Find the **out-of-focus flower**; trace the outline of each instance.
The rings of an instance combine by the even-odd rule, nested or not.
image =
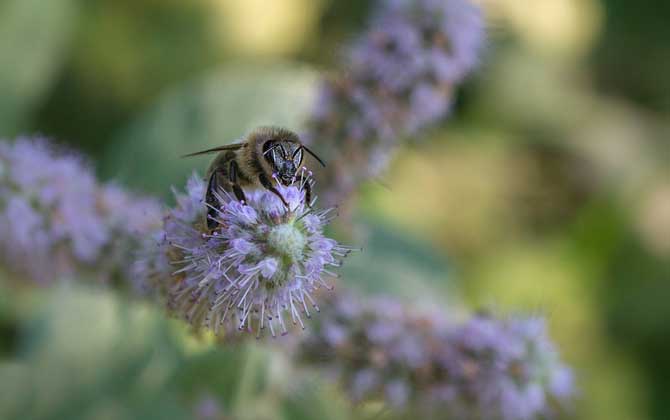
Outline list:
[[[226,416],[221,403],[214,396],[207,394],[202,394],[197,400],[193,407],[193,418],[196,420],[224,420],[231,417]]]
[[[0,251],[4,263],[12,270],[22,273],[39,282],[47,283],[63,276],[75,274],[80,270],[94,273],[106,281],[114,274],[121,273],[130,265],[133,244],[148,231],[155,229],[161,218],[159,205],[153,200],[132,195],[116,186],[98,184],[90,168],[80,156],[57,148],[44,139],[21,138],[12,143],[0,141]]]
[[[118,274],[123,287],[127,287],[134,296],[143,297],[150,294],[154,294],[153,285],[134,282],[134,271],[138,253],[144,252],[149,241],[155,240],[160,233],[162,222],[162,207],[156,199],[133,194],[129,192],[117,184],[112,183],[99,186],[98,197],[98,209],[110,232],[110,240],[99,263],[98,270]]]
[[[477,66],[479,54],[483,47],[485,35],[484,20],[480,9],[467,0],[385,0],[371,19],[369,30],[348,48],[345,55],[345,72],[322,83],[315,108],[306,135],[306,141],[317,143],[330,161],[325,178],[325,199],[328,204],[338,202],[362,180],[376,176],[385,168],[399,139],[415,135],[418,131],[439,121],[448,114],[456,87]]]
[[[288,205],[284,206],[277,196],[266,190],[247,191],[247,203],[241,203],[224,192],[219,192],[220,206],[217,217],[218,227],[212,232],[207,231],[204,223],[203,182],[195,176],[188,182],[186,194],[177,194],[177,206],[169,212],[164,223],[164,242],[162,249],[175,272],[163,279],[168,295],[168,305],[173,312],[198,327],[207,327],[217,332],[234,321],[239,330],[256,330],[258,335],[267,327],[274,337],[278,331],[286,334],[288,322],[304,327],[303,316],[310,317],[310,306],[319,311],[312,295],[316,289],[327,285],[323,276],[336,276],[330,269],[339,265],[350,249],[324,236],[323,229],[332,217],[333,209],[317,210],[306,206],[303,187],[311,179],[300,176],[293,187],[276,186]]]
[[[297,345],[297,361],[325,368],[342,383],[352,399],[356,401],[380,399],[397,408],[429,413],[447,413],[449,418],[470,419],[531,419],[550,415],[574,393],[571,371],[560,362],[558,355],[547,335],[544,322],[537,318],[512,318],[504,320],[478,315],[462,325],[449,325],[441,313],[417,313],[389,299],[378,299],[363,303],[351,295],[346,294],[338,296],[326,306],[317,328]]]
[[[439,360],[448,381],[433,396],[437,402],[443,404],[466,418],[473,413],[482,418],[519,419],[531,419],[548,416],[555,413],[558,403],[567,401],[574,392],[572,373],[560,360],[557,351],[549,339],[543,319],[515,317],[503,321],[486,316],[478,316],[450,331],[446,337],[448,347]]]
[[[205,192],[205,184],[195,172],[188,180],[186,186],[186,192],[182,193],[173,188],[176,204],[164,217],[162,228],[145,237],[142,245],[137,253],[131,272],[131,282],[147,296],[151,295],[162,298],[166,295],[172,273],[176,270],[172,262],[181,257],[181,251],[175,248],[168,238],[182,238],[178,242],[190,247],[199,247],[203,242],[203,238],[192,233],[196,231],[204,231],[205,205],[203,199]]]

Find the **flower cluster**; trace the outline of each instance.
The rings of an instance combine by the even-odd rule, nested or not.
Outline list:
[[[220,401],[212,395],[208,394],[201,394],[192,407],[192,414],[191,418],[195,420],[225,420],[231,418],[225,414],[225,411]]]
[[[219,192],[220,207],[216,219],[218,227],[211,232],[206,229],[204,195],[204,183],[194,175],[188,183],[186,194],[177,194],[177,206],[169,212],[164,223],[164,240],[158,247],[174,271],[162,280],[168,295],[168,306],[175,314],[186,319],[197,327],[211,328],[216,332],[229,326],[234,321],[239,330],[256,330],[258,336],[266,326],[274,337],[279,332],[285,334],[290,324],[300,324],[304,329],[303,316],[310,317],[310,308],[319,311],[312,294],[320,287],[329,287],[323,276],[336,276],[329,268],[339,266],[350,249],[324,236],[323,229],[332,217],[333,210],[316,210],[306,205],[303,187],[312,180],[302,175],[291,187],[277,186],[288,207],[272,192],[265,190],[247,191],[247,203],[241,203],[223,191]],[[153,264],[158,272],[165,272],[161,264]]]
[[[385,167],[399,138],[415,135],[418,130],[435,123],[447,115],[452,101],[455,88],[475,67],[484,42],[484,21],[480,9],[466,0],[385,0],[372,18],[369,30],[346,51],[345,61],[346,71],[334,79],[325,80],[322,84],[306,135],[307,141],[318,142],[321,150],[338,160],[328,168],[326,201],[339,200],[362,179],[377,176]]]
[[[4,141],[0,142],[0,254],[3,262],[12,270],[23,274],[41,283],[47,283],[64,276],[75,274],[80,270],[92,271],[106,280],[112,275],[123,272],[131,257],[132,246],[142,235],[156,228],[161,219],[159,204],[153,200],[132,195],[113,184],[102,185],[97,182],[91,169],[79,155],[59,149],[44,139],[21,138],[12,143]]]
[[[173,187],[172,191],[176,202],[175,206],[167,212],[163,219],[163,225],[161,229],[146,237],[136,256],[131,272],[131,282],[147,296],[162,298],[166,295],[174,270],[173,263],[180,258],[181,251],[175,248],[175,244],[196,248],[204,242],[202,235],[195,232],[205,231],[204,222],[206,207],[203,200],[205,193],[205,185],[195,172],[188,180],[186,186],[186,192],[182,193]],[[169,242],[167,238],[179,238],[173,243]]]
[[[417,314],[397,302],[386,299],[377,299],[364,304],[351,295],[340,295],[323,311],[318,328],[312,329],[312,334],[298,344],[297,357],[300,362],[326,367],[341,382],[353,400],[382,399],[398,409],[423,410],[426,414],[447,413],[449,418],[500,419],[508,420],[531,419],[549,415],[562,403],[568,399],[573,391],[571,372],[560,360],[546,333],[544,322],[537,318],[516,318],[501,320],[478,315],[462,325],[450,326],[439,313]]]

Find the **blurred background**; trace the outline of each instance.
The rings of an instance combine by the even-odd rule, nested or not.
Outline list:
[[[478,73],[460,90],[452,117],[417,141],[400,149],[383,179],[362,186],[349,242],[365,244],[365,252],[350,260],[342,280],[369,293],[386,292],[420,303],[437,299],[458,309],[494,308],[502,313],[523,312],[545,314],[564,359],[575,368],[580,395],[570,419],[670,419],[670,109],[670,3],[662,0],[534,0],[531,8],[527,0],[480,0],[489,20],[489,44]],[[170,200],[170,185],[181,187],[192,170],[204,171],[207,159],[178,160],[180,154],[232,141],[259,124],[273,123],[299,129],[312,105],[317,78],[338,65],[338,50],[363,28],[372,2],[319,0],[1,0],[0,11],[0,138],[39,133],[88,155],[102,179],[117,179],[137,190]],[[214,347],[209,337],[191,337],[181,323],[164,319],[162,312],[99,290],[66,286],[48,290],[13,289],[0,282],[0,418],[223,418],[224,413],[236,418],[346,418],[346,407],[327,386],[305,387],[291,382],[290,368],[257,346],[243,353]]]

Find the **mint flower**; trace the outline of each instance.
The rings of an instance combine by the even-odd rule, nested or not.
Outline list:
[[[234,322],[239,330],[256,330],[258,336],[267,327],[273,336],[287,333],[289,325],[297,324],[304,328],[303,318],[318,310],[313,294],[319,287],[330,288],[324,278],[337,275],[332,271],[351,250],[324,236],[323,230],[333,216],[333,209],[317,210],[306,206],[303,187],[310,179],[303,175],[292,187],[276,186],[289,206],[284,206],[277,196],[266,190],[246,191],[248,202],[243,204],[222,190],[219,195],[220,205],[217,216],[218,228],[211,232],[205,231],[205,205],[202,200],[204,183],[195,176],[188,182],[186,194],[177,194],[177,206],[170,211],[165,221],[164,251],[175,270],[167,279],[168,306],[175,313],[198,327],[210,328],[217,332]]]
[[[324,153],[332,155],[328,161],[337,161],[327,167],[325,200],[329,203],[338,202],[363,180],[376,176],[385,169],[400,139],[416,135],[419,131],[444,119],[449,112],[456,88],[475,68],[485,41],[485,25],[481,10],[468,0],[382,0],[370,22],[368,30],[345,51],[342,73],[331,79],[324,80],[305,137],[307,141],[317,142]]]
[[[0,140],[0,257],[7,268],[40,283],[49,283],[61,278],[86,273],[105,281],[118,275],[123,279],[132,257],[133,249],[143,235],[159,226],[161,218],[159,205],[155,200],[134,195],[115,185],[98,183],[90,167],[80,155],[57,147],[45,139],[20,138],[12,143]]]
[[[449,343],[449,354],[444,354],[439,363],[444,370],[449,382],[436,388],[432,396],[437,402],[451,408],[453,412],[466,418],[474,417],[472,413],[481,413],[480,417],[507,420],[544,418],[549,417],[568,401],[574,392],[572,372],[561,362],[555,347],[548,337],[544,320],[536,317],[525,318],[517,317],[501,320],[483,316],[478,316],[450,331],[446,338]]]
[[[326,305],[317,325],[308,336],[299,342],[294,350],[298,362],[323,369],[340,382],[353,401],[381,400],[396,408],[429,417],[440,415],[448,418],[510,420],[544,418],[552,414],[573,395],[574,389],[571,371],[562,363],[547,334],[544,322],[538,318],[512,318],[504,320],[479,315],[460,325],[450,325],[443,314],[438,312],[419,313],[391,299],[376,299],[364,302],[349,293],[336,296]]]
[[[176,203],[175,207],[167,211],[162,221],[162,228],[145,237],[137,253],[131,269],[131,281],[139,292],[145,296],[163,300],[171,283],[172,274],[175,270],[172,261],[178,259],[182,252],[175,248],[172,243],[168,242],[168,238],[173,238],[176,242],[192,247],[196,247],[203,243],[203,236],[193,233],[204,228],[205,206],[203,199],[205,192],[205,186],[201,178],[195,172],[187,181],[185,193],[181,193],[174,188],[172,190]]]

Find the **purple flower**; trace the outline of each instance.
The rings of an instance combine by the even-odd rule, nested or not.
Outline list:
[[[449,332],[446,339],[449,344],[448,352],[440,362],[451,382],[451,394],[446,402],[457,410],[482,412],[486,418],[515,419],[531,419],[552,414],[553,403],[567,400],[573,393],[572,379],[566,366],[560,362],[559,357],[547,335],[544,321],[539,318],[514,318],[503,320],[480,316]],[[556,378],[564,382],[558,387],[554,386],[557,382]]]
[[[219,400],[210,394],[201,394],[198,398],[193,406],[192,418],[196,420],[223,420],[228,418],[225,414],[223,407]]]
[[[91,169],[79,155],[56,147],[44,139],[21,138],[12,143],[0,141],[0,253],[4,262],[11,270],[24,274],[38,282],[47,283],[56,279],[85,271],[105,280],[116,274],[123,274],[130,265],[134,246],[143,235],[157,227],[161,219],[159,205],[153,200],[132,195],[117,186],[98,183]]]
[[[409,384],[405,381],[401,380],[391,380],[385,387],[385,398],[392,406],[397,407],[401,407],[405,406],[408,402],[410,394],[410,388]]]
[[[179,252],[167,238],[178,238],[178,243],[186,247],[196,247],[201,245],[203,241],[202,235],[193,235],[194,229],[204,228],[203,224],[205,208],[202,198],[205,192],[204,182],[194,172],[187,182],[185,194],[173,189],[176,205],[165,214],[162,220],[162,227],[145,236],[136,254],[131,270],[130,276],[131,282],[137,291],[146,296],[151,296],[162,299],[167,295],[169,283],[166,279],[170,279],[174,270],[173,260]]]
[[[266,190],[247,191],[247,203],[240,203],[224,191],[220,191],[220,207],[217,217],[219,227],[211,232],[206,231],[204,222],[205,206],[202,199],[203,182],[192,177],[187,186],[187,194],[177,196],[177,207],[169,212],[164,225],[165,230],[163,250],[176,270],[163,280],[168,291],[168,305],[175,314],[188,320],[196,327],[207,327],[217,332],[231,323],[234,318],[239,330],[257,330],[258,336],[266,326],[274,337],[278,331],[286,334],[288,324],[300,324],[304,329],[303,316],[310,317],[310,307],[318,311],[313,294],[319,287],[327,287],[324,276],[335,276],[330,267],[338,267],[350,249],[324,236],[323,229],[331,218],[332,210],[313,210],[305,205],[303,186],[312,180],[301,177],[294,186],[277,188],[289,205],[287,209],[277,196]]]
[[[159,229],[144,236],[138,246],[128,273],[128,278],[134,293],[140,297],[162,299],[166,293],[163,279],[170,276],[173,270],[168,254],[169,247],[165,240],[165,232]]]
[[[325,194],[327,203],[338,202],[363,179],[374,177],[386,168],[394,147],[401,138],[411,136],[446,117],[450,109],[455,89],[476,66],[485,41],[484,20],[481,11],[468,0],[383,0],[372,18],[368,30],[345,51],[344,72],[337,77],[323,81],[305,137],[306,141],[318,142],[322,150],[330,143],[330,161],[338,160],[327,168]]]
[[[98,205],[108,224],[112,226],[121,236],[128,235],[141,235],[147,232],[155,231],[162,221],[162,206],[158,201],[152,198],[132,194],[118,184],[113,183],[99,186],[98,199]]]
[[[324,368],[338,379],[354,401],[381,399],[394,407],[429,416],[438,412],[451,418],[474,419],[481,418],[507,420],[544,418],[551,415],[573,395],[574,388],[570,371],[561,361],[546,333],[544,322],[538,318],[513,318],[506,320],[478,316],[460,325],[449,325],[441,313],[418,312],[389,299],[377,299],[364,302],[349,294],[341,294],[333,297],[324,307],[319,326],[297,344],[295,353],[298,361]],[[324,355],[332,355],[332,359],[324,359]]]

